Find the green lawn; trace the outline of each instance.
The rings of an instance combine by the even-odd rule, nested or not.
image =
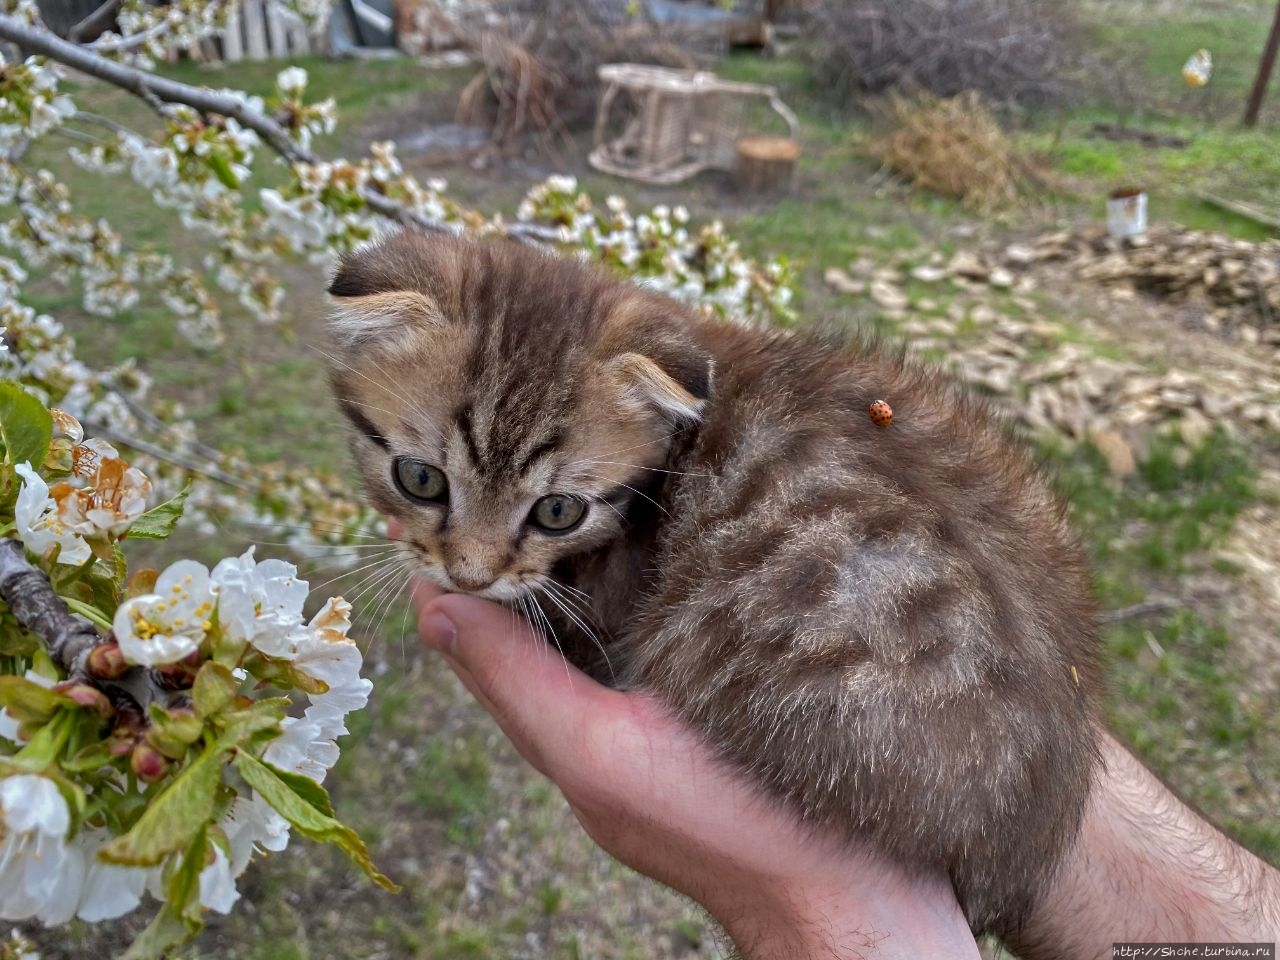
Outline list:
[[[579,834],[557,793],[524,768],[491,724],[436,662],[418,655],[402,606],[365,621],[376,690],[330,780],[339,812],[371,837],[376,857],[407,889],[399,898],[374,892],[331,856],[300,841],[246,876],[245,895],[255,906],[216,922],[187,957],[305,960],[332,957],[504,958],[514,956],[641,958],[716,955],[699,912],[611,864]],[[1195,199],[1205,189],[1274,209],[1280,206],[1279,89],[1259,131],[1241,131],[1237,120],[1270,11],[1238,2],[1196,7],[1133,2],[1089,5],[1099,56],[1131,59],[1140,103],[1128,98],[1038,118],[1014,135],[1076,186],[1045,205],[981,221],[952,202],[883,182],[865,151],[870,121],[822,102],[796,59],[736,55],[719,67],[726,76],[775,83],[800,115],[805,150],[795,195],[775,202],[742,199],[715,176],[675,188],[642,187],[593,174],[578,157],[571,164],[596,196],[618,191],[640,203],[686,203],[698,218],[723,217],[751,254],[788,257],[801,267],[801,314],[895,329],[870,303],[835,297],[821,280],[823,271],[861,257],[882,264],[961,246],[974,231],[1022,236],[1055,223],[1097,220],[1106,190],[1133,181],[1150,189],[1153,216],[1257,240],[1266,231]],[[1105,640],[1111,684],[1108,720],[1158,771],[1261,854],[1280,861],[1280,834],[1264,800],[1280,783],[1280,728],[1276,705],[1247,694],[1231,638],[1214,612],[1186,608],[1110,625]],[[195,417],[207,442],[241,449],[254,461],[292,460],[351,475],[316,344],[322,334],[324,268],[297,263],[286,270],[290,288],[284,329],[264,329],[229,311],[227,345],[197,354],[174,333],[170,317],[154,302],[108,322],[79,312],[77,292],[38,278],[35,304],[69,324],[95,362],[138,357],[156,378],[156,394]],[[1194,577],[1238,575],[1214,555],[1241,511],[1258,502],[1259,443],[1214,434],[1195,446],[1153,438],[1135,476],[1116,480],[1095,449],[1058,438],[1041,438],[1040,455],[1055,476],[1094,557],[1100,601],[1109,609],[1135,604],[1157,591],[1178,596]],[[453,100],[471,71],[432,71],[404,62],[309,60],[312,93],[338,99],[339,134],[315,145],[321,154],[356,151],[367,138],[453,120]],[[59,171],[85,213],[108,218],[131,240],[197,263],[201,244],[121,177],[105,182],[43,146],[29,158]],[[461,163],[440,170],[469,203],[510,212],[521,194],[549,165],[531,161],[480,173]],[[134,923],[104,931],[77,928],[70,937],[34,931],[47,958],[105,956]],[[166,70],[184,80],[266,93],[279,65],[245,64],[215,71],[184,64]],[[1152,150],[1091,137],[1096,120],[1179,134],[1192,141],[1185,150]],[[82,82],[75,93],[82,107],[154,128],[154,115],[121,92]],[[1201,45],[1213,50],[1218,69],[1207,91],[1186,90],[1177,73],[1185,56]],[[216,555],[273,535],[235,530],[202,544]],[[911,288],[912,299],[944,312],[955,292]],[[1072,331],[1065,309],[1045,299],[1035,308]],[[1120,348],[1081,336],[1075,342],[1108,357]],[[278,176],[267,166],[255,184]]]

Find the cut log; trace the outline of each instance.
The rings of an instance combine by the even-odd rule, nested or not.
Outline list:
[[[780,192],[789,188],[800,151],[799,145],[792,138],[773,136],[742,137],[737,143],[736,182],[743,191],[764,193]]]

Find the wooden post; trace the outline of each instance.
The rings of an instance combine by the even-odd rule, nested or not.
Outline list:
[[[800,149],[798,144],[790,138],[771,136],[742,137],[737,144],[737,161],[735,169],[735,179],[740,189],[750,192],[776,192],[786,189],[790,184]]]
[[[1256,125],[1263,99],[1277,55],[1277,50],[1280,46],[1280,2],[1278,2],[1275,16],[1246,108],[1243,120],[1245,127],[1252,127]]]

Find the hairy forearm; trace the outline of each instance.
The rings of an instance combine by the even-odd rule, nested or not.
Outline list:
[[[868,854],[851,859],[850,869],[830,876],[812,875],[799,882],[744,886],[766,896],[753,903],[745,898],[709,896],[705,900],[737,946],[743,960],[919,960],[979,960],[978,950],[949,884],[942,875],[910,877]]]
[[[1017,943],[1010,945],[1026,960],[1109,958],[1113,941],[1226,942],[1273,941],[1280,933],[1280,873],[1230,840],[1186,806],[1124,748],[1108,736],[1103,739],[1104,763],[1078,842]]]

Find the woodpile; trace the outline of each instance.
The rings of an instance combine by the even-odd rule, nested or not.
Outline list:
[[[949,365],[966,380],[998,398],[1014,420],[1035,431],[1058,432],[1095,443],[1117,475],[1129,472],[1151,433],[1175,428],[1186,443],[1195,446],[1217,425],[1229,431],[1260,429],[1280,433],[1280,366],[1257,357],[1254,349],[1230,344],[1231,362],[1207,362],[1202,369],[1158,369],[1161,343],[1129,339],[1121,349],[1097,349],[1092,341],[1118,347],[1107,321],[1082,315],[1063,321],[1047,317],[1033,293],[1041,288],[1031,269],[1051,270],[1050,261],[1077,257],[1081,270],[1103,259],[1087,242],[1076,248],[1073,234],[1052,234],[1031,245],[1017,244],[985,254],[963,249],[948,256],[937,250],[921,262],[918,251],[888,261],[863,255],[844,267],[826,270],[825,282],[838,292],[873,305],[906,340],[909,349]],[[1115,288],[1129,299],[1138,296],[1131,285]]]
[[[1280,240],[1252,242],[1172,225],[1156,227],[1137,237],[1116,239],[1101,228],[1047,233],[1028,243],[1013,243],[1000,252],[961,250],[944,263],[920,265],[911,272],[914,279],[929,282],[948,280],[957,285],[976,284],[1019,289],[1040,265],[1054,264],[1082,280],[1112,288],[1116,294],[1145,294],[1192,307],[1186,312],[1211,329],[1255,343],[1280,344]]]
[[[1198,299],[1208,302],[1204,320],[1209,327],[1237,333],[1250,341],[1280,342],[1280,241],[1272,240],[1256,243],[1176,226],[1163,226],[1136,237],[1116,240],[1101,230],[1043,235],[1031,248],[1033,260],[1064,262],[1079,278],[1107,285],[1126,285],[1135,290],[1177,302]]]

